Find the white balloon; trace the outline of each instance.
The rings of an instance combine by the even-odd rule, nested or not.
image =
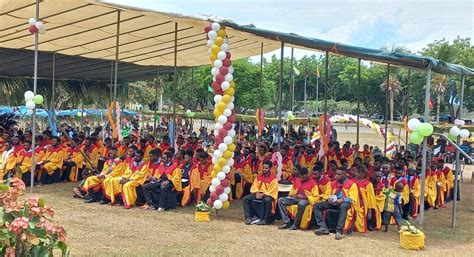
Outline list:
[[[26,91],[24,94],[25,102],[27,102],[33,100],[35,95],[34,94],[32,91]]]
[[[231,167],[234,165],[234,160],[233,159],[229,159],[227,162],[227,164],[230,168]]]
[[[235,97],[233,95],[231,98],[231,102],[233,103],[235,99]]]
[[[215,95],[214,98],[214,102],[217,103],[218,103],[222,101],[222,95]]]
[[[229,165],[225,165],[222,170],[222,172],[226,173],[226,174],[230,172],[231,169]]]
[[[224,42],[221,46],[221,50],[225,52],[228,52],[229,50],[229,45],[225,43]]]
[[[223,128],[222,124],[218,123],[216,123],[214,127],[215,130],[219,130]]]
[[[459,136],[461,132],[462,131],[458,128],[460,127],[454,126],[449,130],[449,134],[455,137]]]
[[[236,133],[234,129],[231,130],[227,132],[229,133],[227,135],[233,138],[234,136],[235,138]]]
[[[231,64],[228,68],[228,73],[232,74],[234,71],[234,69],[232,65]]]
[[[41,34],[45,34],[46,32],[46,27],[43,27],[43,29],[39,30],[40,35]]]
[[[227,105],[227,108],[232,110],[233,108],[234,110],[234,104],[235,103],[231,102]]]
[[[215,135],[216,137],[219,133],[219,131],[217,130],[213,130],[214,137]]]
[[[225,144],[230,145],[232,142],[232,137],[228,136],[226,136],[223,141],[224,141]]]
[[[229,89],[230,87],[230,83],[226,81],[225,81],[221,83],[221,87],[223,91],[225,91]]]
[[[407,124],[409,129],[412,131],[417,131],[417,130],[421,124],[421,121],[420,120],[416,118],[413,118],[409,120]]]
[[[39,30],[42,30],[44,28],[44,24],[40,21],[39,21],[35,23],[35,27]]]
[[[223,205],[222,201],[218,200],[215,200],[213,204],[213,207],[216,209],[221,209]]]
[[[214,157],[212,157],[212,162],[214,165],[217,164],[218,160],[217,162],[218,159]]]
[[[215,76],[218,74],[219,70],[218,68],[214,67],[211,69],[211,73],[214,77]]]
[[[231,110],[227,108],[227,109],[224,110],[223,114],[227,117],[231,116],[232,112]]]
[[[226,57],[226,53],[224,51],[220,51],[217,56],[219,60],[223,61]]]
[[[29,101],[27,101],[25,105],[27,109],[32,110],[35,108],[35,102],[31,100]]]
[[[210,185],[209,188],[209,190],[211,193],[215,191],[215,187],[212,185]]]
[[[460,137],[465,138],[469,137],[470,133],[470,131],[466,129],[462,129],[461,131],[460,129]]]
[[[220,157],[222,157],[222,155],[227,149],[228,148],[226,144],[222,143],[220,143],[218,147],[218,148],[220,152]]]
[[[30,26],[31,25],[35,25],[37,21],[36,20],[35,18],[30,18],[28,22]]]
[[[228,194],[224,193],[223,193],[219,195],[219,200],[223,202],[226,202],[228,199]]]
[[[218,172],[217,176],[216,176],[219,181],[221,181],[225,179],[226,177],[225,173],[223,172]]]
[[[214,41],[217,36],[217,33],[214,31],[209,31],[208,34],[209,39]]]
[[[230,83],[233,79],[233,75],[230,73],[229,73],[225,75],[225,81],[229,82]]]
[[[189,110],[188,108],[186,111],[186,114],[190,114],[191,112],[190,108]]]
[[[213,24],[212,22],[211,28],[212,26],[212,30],[216,32],[220,30],[221,27],[219,23],[215,22]]]
[[[216,149],[213,153],[214,158],[219,159],[222,157],[222,151],[219,150],[221,149]]]
[[[214,40],[208,39],[210,40],[207,40],[206,46],[210,48],[211,47],[214,45]]]
[[[223,125],[224,124],[227,122],[227,117],[224,115],[220,115],[218,118],[218,120],[219,124]]]
[[[214,178],[211,180],[211,184],[215,187],[216,187],[220,185],[220,180],[218,178]]]
[[[222,65],[223,65],[221,60],[215,60],[214,63],[214,67],[218,68],[218,69],[222,67]]]
[[[287,114],[288,115],[293,115],[293,112],[292,111],[288,111]]]
[[[231,192],[231,188],[230,187],[226,187],[225,189],[224,187],[224,193],[229,194]]]

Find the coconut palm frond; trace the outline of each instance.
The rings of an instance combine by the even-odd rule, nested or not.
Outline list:
[[[436,75],[435,75],[432,81],[433,85],[432,85],[434,92],[435,92],[440,95],[441,95],[445,92],[448,85],[448,78],[446,75],[438,74]]]
[[[389,79],[384,81],[380,86],[383,89],[381,90],[386,90],[384,89],[388,88],[388,90],[393,92],[394,93],[398,93],[401,89],[401,83],[395,75],[390,75]],[[388,87],[387,85],[388,82]]]
[[[5,114],[1,114],[0,117],[0,128],[1,128],[6,131],[10,131],[11,130],[16,126],[18,125],[18,119],[19,117],[12,113],[7,113]]]

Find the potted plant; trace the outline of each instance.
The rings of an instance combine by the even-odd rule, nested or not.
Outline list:
[[[202,201],[196,205],[195,210],[195,221],[200,222],[210,222],[211,212],[212,209],[210,205]]]

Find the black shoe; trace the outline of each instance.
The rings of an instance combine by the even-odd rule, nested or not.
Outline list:
[[[315,233],[317,235],[329,235],[329,230],[325,228],[320,228],[316,230]]]
[[[250,218],[246,218],[245,221],[245,225],[251,225],[252,221]]]
[[[93,203],[97,201],[93,198],[89,198],[84,201],[86,203]]]
[[[109,201],[102,200],[98,203],[101,205],[104,205],[110,203]]]
[[[375,229],[373,227],[369,226],[368,229],[368,231],[374,231]]]
[[[299,228],[297,226],[293,225],[290,227],[290,230],[299,230]]]
[[[269,223],[265,220],[261,220],[255,223],[257,225],[268,225]]]
[[[288,229],[293,226],[292,225],[291,223],[290,223],[284,223],[277,228],[279,229]]]

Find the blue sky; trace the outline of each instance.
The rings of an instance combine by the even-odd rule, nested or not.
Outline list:
[[[297,33],[301,35],[371,48],[396,45],[404,46],[415,52],[421,50],[426,44],[438,39],[444,38],[451,40],[459,36],[473,38],[474,10],[473,0],[324,0],[219,0],[106,0],[110,2],[162,11],[185,14],[204,14],[221,16],[232,20],[240,24],[253,24],[258,27],[272,30]],[[295,56],[300,57],[311,52],[303,51],[297,51]]]

